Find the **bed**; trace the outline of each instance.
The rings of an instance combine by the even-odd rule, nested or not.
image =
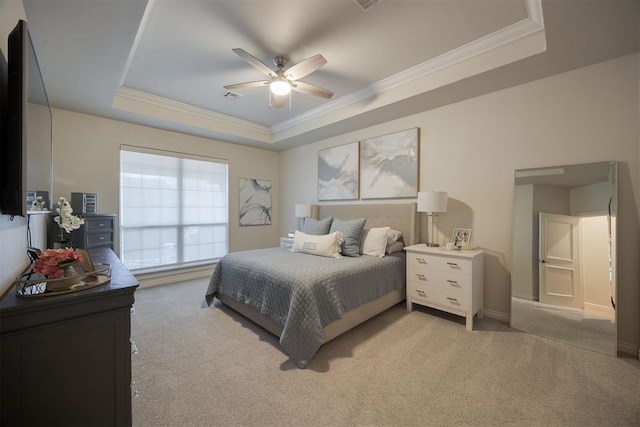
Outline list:
[[[309,362],[320,346],[405,299],[405,252],[398,252],[380,257],[369,256],[332,258],[297,252],[278,247],[231,253],[221,259],[214,269],[205,298],[206,305],[211,306],[215,298],[280,338],[280,344],[292,361],[302,368]],[[416,203],[394,204],[322,205],[314,206],[313,216],[320,219],[331,217],[343,220],[367,218],[365,228],[388,227],[400,231],[405,245],[417,243],[420,228],[416,216]]]

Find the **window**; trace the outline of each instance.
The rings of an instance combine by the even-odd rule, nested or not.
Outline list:
[[[122,261],[130,270],[143,269],[150,271],[212,261],[225,255],[228,249],[228,167],[225,161],[203,157],[190,156],[177,153],[147,150],[135,147],[122,146],[120,166],[120,236]]]

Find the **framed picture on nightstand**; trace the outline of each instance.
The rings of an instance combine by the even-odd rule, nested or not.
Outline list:
[[[458,228],[454,228],[453,231],[451,240],[453,244],[455,250],[467,250],[469,249],[471,234],[472,229]]]

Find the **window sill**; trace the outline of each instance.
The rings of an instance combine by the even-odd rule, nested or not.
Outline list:
[[[176,266],[157,269],[141,269],[133,272],[139,282],[139,287],[143,288],[169,284],[180,282],[205,278],[210,277],[217,261],[200,264],[186,266]]]

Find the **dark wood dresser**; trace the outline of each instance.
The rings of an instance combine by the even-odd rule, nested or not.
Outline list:
[[[138,282],[108,246],[89,250],[94,262],[110,263],[112,271],[110,283],[94,288],[62,295],[28,298],[17,296],[13,286],[0,300],[0,361],[1,367],[0,426],[27,425],[128,426],[132,424],[131,401],[131,344],[130,337],[131,311]]]

